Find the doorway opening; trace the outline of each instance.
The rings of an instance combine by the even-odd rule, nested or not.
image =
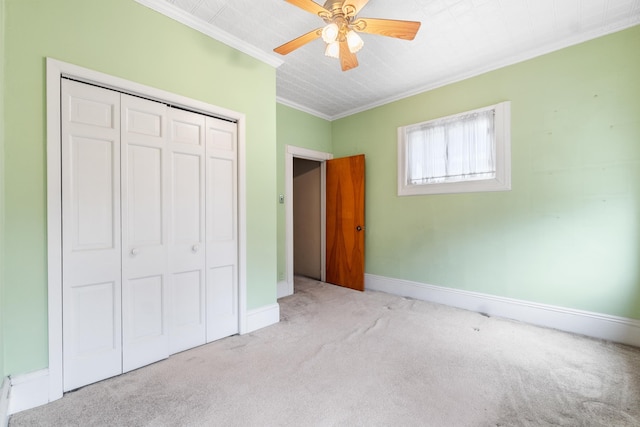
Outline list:
[[[299,158],[294,158],[293,171],[293,196],[292,200],[293,210],[294,246],[293,250],[294,276],[300,276],[321,281],[322,272],[321,257],[322,242],[321,229],[321,163],[317,161]]]
[[[298,172],[303,171],[307,168],[317,165],[320,179],[319,187],[320,201],[318,216],[320,222],[319,227],[320,243],[319,254],[320,270],[319,281],[325,281],[325,272],[326,204],[326,166],[325,161],[333,158],[333,154],[287,145],[285,149],[285,230],[285,269],[286,281],[279,283],[278,288],[278,298],[294,294],[294,255],[298,251],[294,247],[294,207],[296,196],[294,192],[294,161],[305,160],[312,163],[298,163]]]

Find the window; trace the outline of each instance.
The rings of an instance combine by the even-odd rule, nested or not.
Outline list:
[[[398,128],[398,196],[410,195],[471,192],[511,190],[510,163],[510,101],[454,115]]]

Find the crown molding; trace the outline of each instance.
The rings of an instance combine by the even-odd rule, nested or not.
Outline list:
[[[138,3],[179,22],[212,38],[265,63],[276,68],[283,64],[283,60],[263,51],[248,43],[210,24],[203,20],[197,18],[185,11],[163,0],[134,0]]]
[[[302,105],[281,97],[276,97],[276,101],[281,104],[292,108],[309,114],[328,121],[332,121],[333,117]]]
[[[333,115],[329,115],[328,120],[333,121],[343,118],[400,100],[471,78],[512,65],[519,63],[592,40],[633,27],[640,24],[640,17],[636,17],[607,26],[603,28],[571,37],[563,40],[559,42],[553,41],[542,46],[493,62],[481,67],[477,67],[463,72],[447,76],[446,78],[434,81],[428,84],[406,92],[346,111]]]

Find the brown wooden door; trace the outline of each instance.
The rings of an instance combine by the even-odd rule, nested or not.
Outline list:
[[[326,166],[326,282],[362,291],[364,290],[364,235],[365,159],[364,154],[350,157],[328,160]]]

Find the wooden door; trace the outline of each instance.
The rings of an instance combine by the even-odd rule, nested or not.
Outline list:
[[[364,235],[365,159],[364,154],[350,157],[328,160],[326,164],[326,282],[357,290],[364,291]]]
[[[104,89],[68,80],[62,80],[61,130],[62,212],[63,352],[64,392],[122,373],[121,344],[121,314],[120,293],[121,289],[120,194],[120,94]]]

